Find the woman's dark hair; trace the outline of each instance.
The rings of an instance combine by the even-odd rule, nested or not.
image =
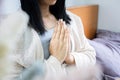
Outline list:
[[[45,30],[46,32],[42,18],[39,4],[39,0],[21,0],[21,6],[22,8],[29,16],[30,17],[29,24],[33,26],[31,27],[34,28],[38,33],[39,31],[41,35],[44,34]],[[70,24],[71,19],[69,17],[66,12],[65,1],[66,0],[57,0],[56,4],[52,6],[50,6],[50,12],[55,16],[57,20],[62,19],[68,24]]]

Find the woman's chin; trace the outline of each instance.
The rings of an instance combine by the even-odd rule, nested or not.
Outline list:
[[[55,5],[57,1],[58,0],[51,0],[50,6],[51,5]]]

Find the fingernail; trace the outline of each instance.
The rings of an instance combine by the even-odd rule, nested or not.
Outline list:
[[[63,21],[64,26],[65,25],[65,21]]]
[[[60,19],[60,22],[64,21],[62,20],[64,19]]]

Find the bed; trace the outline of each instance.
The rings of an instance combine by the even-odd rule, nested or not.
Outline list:
[[[97,55],[96,54],[97,60],[97,64],[100,64],[102,66],[104,75],[104,80],[114,80],[119,77],[120,77],[120,33],[118,33],[106,30],[101,30],[97,28],[98,21],[98,17],[99,7],[98,5],[86,5],[88,6],[84,6],[72,7],[68,8],[68,10],[77,15],[82,19],[84,27],[84,31],[86,36],[88,39],[88,41],[92,47],[94,47],[95,50]]]

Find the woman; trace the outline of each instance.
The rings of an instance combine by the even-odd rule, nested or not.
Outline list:
[[[85,67],[91,64],[94,65],[96,61],[95,55],[96,55],[94,50],[89,44],[84,34],[83,26],[81,21],[80,18],[73,14],[69,12],[66,12],[65,4],[65,0],[21,0],[21,4],[22,8],[26,13],[25,13],[21,10],[19,10],[13,14],[9,15],[9,16],[6,21],[10,22],[11,23],[10,27],[13,26],[10,29],[13,34],[14,31],[13,35],[17,34],[17,37],[15,42],[16,46],[13,53],[14,60],[12,60],[14,64],[14,65],[10,74],[8,78],[12,80],[16,79],[24,70],[32,66],[36,61],[41,60],[45,65],[48,71],[51,71],[55,73],[59,72],[63,72],[63,69],[62,64],[70,65],[74,65],[78,68],[81,67]],[[28,21],[28,17],[29,15],[29,19]],[[65,65],[64,68],[66,68]],[[26,24],[29,23],[28,25]]]

